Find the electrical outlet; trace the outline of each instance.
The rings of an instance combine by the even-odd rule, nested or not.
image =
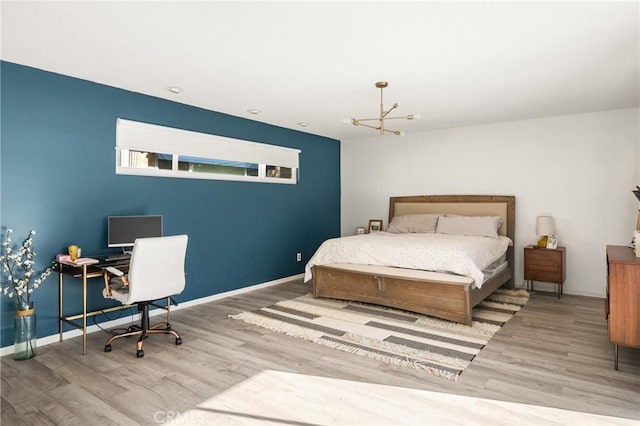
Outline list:
[[[296,255],[296,261],[299,262],[302,260],[302,255],[299,251]]]

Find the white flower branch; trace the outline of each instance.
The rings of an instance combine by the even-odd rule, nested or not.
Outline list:
[[[0,255],[0,262],[2,269],[2,274],[0,285],[0,292],[10,298],[15,297],[17,303],[21,306],[29,306],[32,292],[50,275],[52,271],[51,267],[46,268],[35,280],[31,281],[32,277],[36,274],[33,269],[35,265],[34,259],[36,254],[33,248],[33,238],[36,232],[32,230],[17,251],[12,248],[11,243],[12,230],[8,229],[4,240],[1,244],[2,253]]]

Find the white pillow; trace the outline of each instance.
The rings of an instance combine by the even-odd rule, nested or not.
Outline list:
[[[436,232],[438,233],[460,235],[478,236],[498,238],[498,230],[502,223],[502,218],[498,216],[466,216],[448,215],[439,218],[437,225]]]
[[[394,233],[435,233],[438,220],[440,215],[436,214],[410,214],[408,215],[395,216],[392,220],[387,229],[387,232]]]

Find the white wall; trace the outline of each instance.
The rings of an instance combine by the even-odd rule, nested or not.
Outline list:
[[[539,214],[550,214],[554,216],[559,237],[559,245],[567,247],[567,277],[564,288],[565,293],[604,297],[606,277],[605,246],[609,244],[625,245],[631,242],[639,205],[631,190],[640,182],[638,161],[640,154],[639,109],[630,109],[555,117],[434,131],[397,137],[393,135],[380,136],[373,133],[371,138],[341,141],[342,212],[342,235],[353,234],[357,226],[366,226],[370,218],[383,219],[387,227],[389,196],[445,194],[491,194],[516,196],[516,285],[523,286],[523,246],[536,242],[535,219]],[[536,289],[553,291],[553,284],[536,283]],[[410,122],[404,127],[410,131]]]

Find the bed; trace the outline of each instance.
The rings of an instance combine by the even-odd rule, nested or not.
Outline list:
[[[501,220],[496,233],[502,238],[507,237],[510,242],[504,255],[505,263],[487,278],[483,278],[479,286],[476,279],[464,275],[372,264],[371,262],[355,263],[337,261],[318,265],[312,262],[318,251],[307,266],[313,285],[313,295],[317,298],[329,298],[370,303],[424,314],[468,325],[472,325],[472,308],[502,286],[513,288],[514,277],[515,197],[498,195],[426,195],[422,196],[412,196],[390,197],[389,223],[397,216],[438,214],[453,217],[459,216],[490,217],[500,216]]]

